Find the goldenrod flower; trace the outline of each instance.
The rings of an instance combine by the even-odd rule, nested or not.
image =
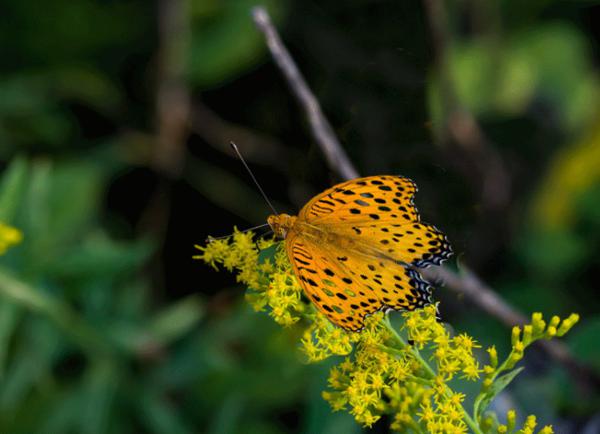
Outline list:
[[[0,255],[4,254],[9,248],[21,242],[23,237],[22,233],[17,229],[13,227],[0,222]]]
[[[201,253],[194,257],[217,269],[222,267],[237,274],[237,280],[247,286],[246,298],[256,311],[266,311],[279,325],[303,327],[300,349],[308,361],[314,363],[333,356],[344,356],[343,360],[329,370],[328,389],[321,394],[334,411],[348,411],[362,425],[371,426],[386,414],[391,416],[391,429],[398,431],[426,432],[434,434],[453,434],[493,432],[504,433],[515,432],[516,413],[508,411],[506,424],[498,424],[495,417],[481,417],[486,409],[481,403],[493,398],[493,386],[501,375],[514,369],[529,345],[537,340],[561,336],[570,330],[579,318],[575,313],[563,320],[554,316],[547,324],[540,313],[534,313],[530,324],[512,328],[510,354],[502,363],[494,345],[486,349],[490,363],[481,366],[474,352],[482,347],[472,337],[464,333],[454,335],[436,319],[437,306],[431,305],[418,310],[402,313],[402,324],[398,331],[382,311],[366,317],[364,329],[359,333],[347,332],[335,326],[304,297],[284,250],[272,239],[255,241],[252,232],[242,233],[236,230],[230,238],[211,241],[207,246],[196,246]],[[450,382],[458,376],[471,382],[480,382],[481,392],[475,399],[476,407],[472,414],[463,407],[465,395],[452,387]],[[534,416],[529,416],[519,433],[524,434],[533,433],[537,424]],[[548,426],[540,429],[539,434],[552,434],[552,428]]]

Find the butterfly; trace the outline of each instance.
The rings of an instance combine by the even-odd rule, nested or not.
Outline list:
[[[267,221],[276,236],[284,239],[285,248],[295,274],[306,295],[331,322],[349,331],[361,331],[365,317],[381,309],[414,310],[430,303],[431,286],[419,275],[418,268],[440,264],[452,255],[451,247],[444,234],[433,226],[422,222],[413,202],[417,186],[410,179],[400,176],[372,176],[351,180],[334,186],[317,195],[302,208],[297,216],[278,214],[270,215]]]

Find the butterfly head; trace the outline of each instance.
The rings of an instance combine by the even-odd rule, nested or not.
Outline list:
[[[286,238],[288,233],[292,228],[296,220],[296,216],[291,216],[287,214],[279,214],[275,215],[268,216],[267,222],[277,237],[282,238]]]

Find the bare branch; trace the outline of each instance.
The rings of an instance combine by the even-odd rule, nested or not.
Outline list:
[[[214,148],[228,155],[234,156],[229,141],[234,141],[243,147],[244,155],[247,160],[269,165],[285,171],[289,171],[289,163],[301,157],[300,152],[295,149],[287,147],[277,140],[262,133],[224,119],[218,114],[200,101],[194,103],[191,109],[190,129],[197,134],[207,143]]]
[[[183,164],[185,153],[185,141],[188,131],[188,121],[190,113],[190,101],[189,90],[184,77],[186,56],[189,40],[189,5],[187,0],[161,0],[158,4],[159,9],[158,32],[159,37],[158,68],[156,99],[157,142],[154,153],[154,165],[166,175],[175,178],[179,176]]]
[[[359,176],[357,171],[339,143],[330,124],[322,112],[319,102],[309,88],[301,73],[284,45],[267,12],[263,7],[255,7],[252,12],[255,23],[264,36],[272,56],[285,78],[289,87],[308,118],[311,128],[311,133],[325,155],[326,159],[331,170],[335,172],[345,179],[352,179]]]
[[[430,267],[419,271],[428,280],[433,282],[440,281],[448,288],[469,299],[475,302],[479,308],[498,319],[506,325],[511,326],[526,323],[527,319],[523,314],[511,306],[494,291],[471,272],[465,269],[461,270],[461,275],[443,267]]]

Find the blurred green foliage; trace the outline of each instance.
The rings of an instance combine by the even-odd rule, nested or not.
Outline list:
[[[162,8],[140,0],[106,1],[3,2],[0,23],[0,221],[22,230],[24,240],[0,258],[0,432],[21,433],[309,433],[360,432],[349,416],[331,413],[321,396],[328,367],[303,365],[297,356],[295,330],[280,330],[267,318],[249,311],[233,282],[191,262],[192,246],[207,236],[229,234],[232,228],[261,224],[268,211],[224,146],[232,138],[243,137],[249,159],[274,202],[297,206],[335,180],[323,162],[288,91],[269,59],[261,36],[252,25],[249,0],[176,0],[184,15],[182,78],[191,100],[191,130],[186,129],[183,170],[173,180],[153,164],[157,139],[156,87],[170,56],[160,56]],[[488,211],[475,178],[479,160],[442,140],[448,112],[426,9],[417,1],[266,1],[290,49],[362,174],[399,173],[412,177],[421,186],[417,202],[425,220],[435,222],[449,234],[460,262],[469,266],[519,309],[547,314],[579,312],[583,319],[568,339],[575,356],[600,369],[597,339],[600,317],[597,280],[600,215],[598,42],[590,16],[599,9],[596,1],[445,1],[448,27],[445,70],[459,106],[474,116],[505,166],[511,181],[510,197],[503,210]],[[567,373],[531,357],[522,376],[502,395],[516,407],[538,413],[559,432],[576,432],[598,411],[598,393],[574,399],[578,391]],[[500,323],[444,289],[436,291],[446,321],[486,342],[503,342],[504,331]],[[196,107],[208,108],[216,118],[197,117]]]

